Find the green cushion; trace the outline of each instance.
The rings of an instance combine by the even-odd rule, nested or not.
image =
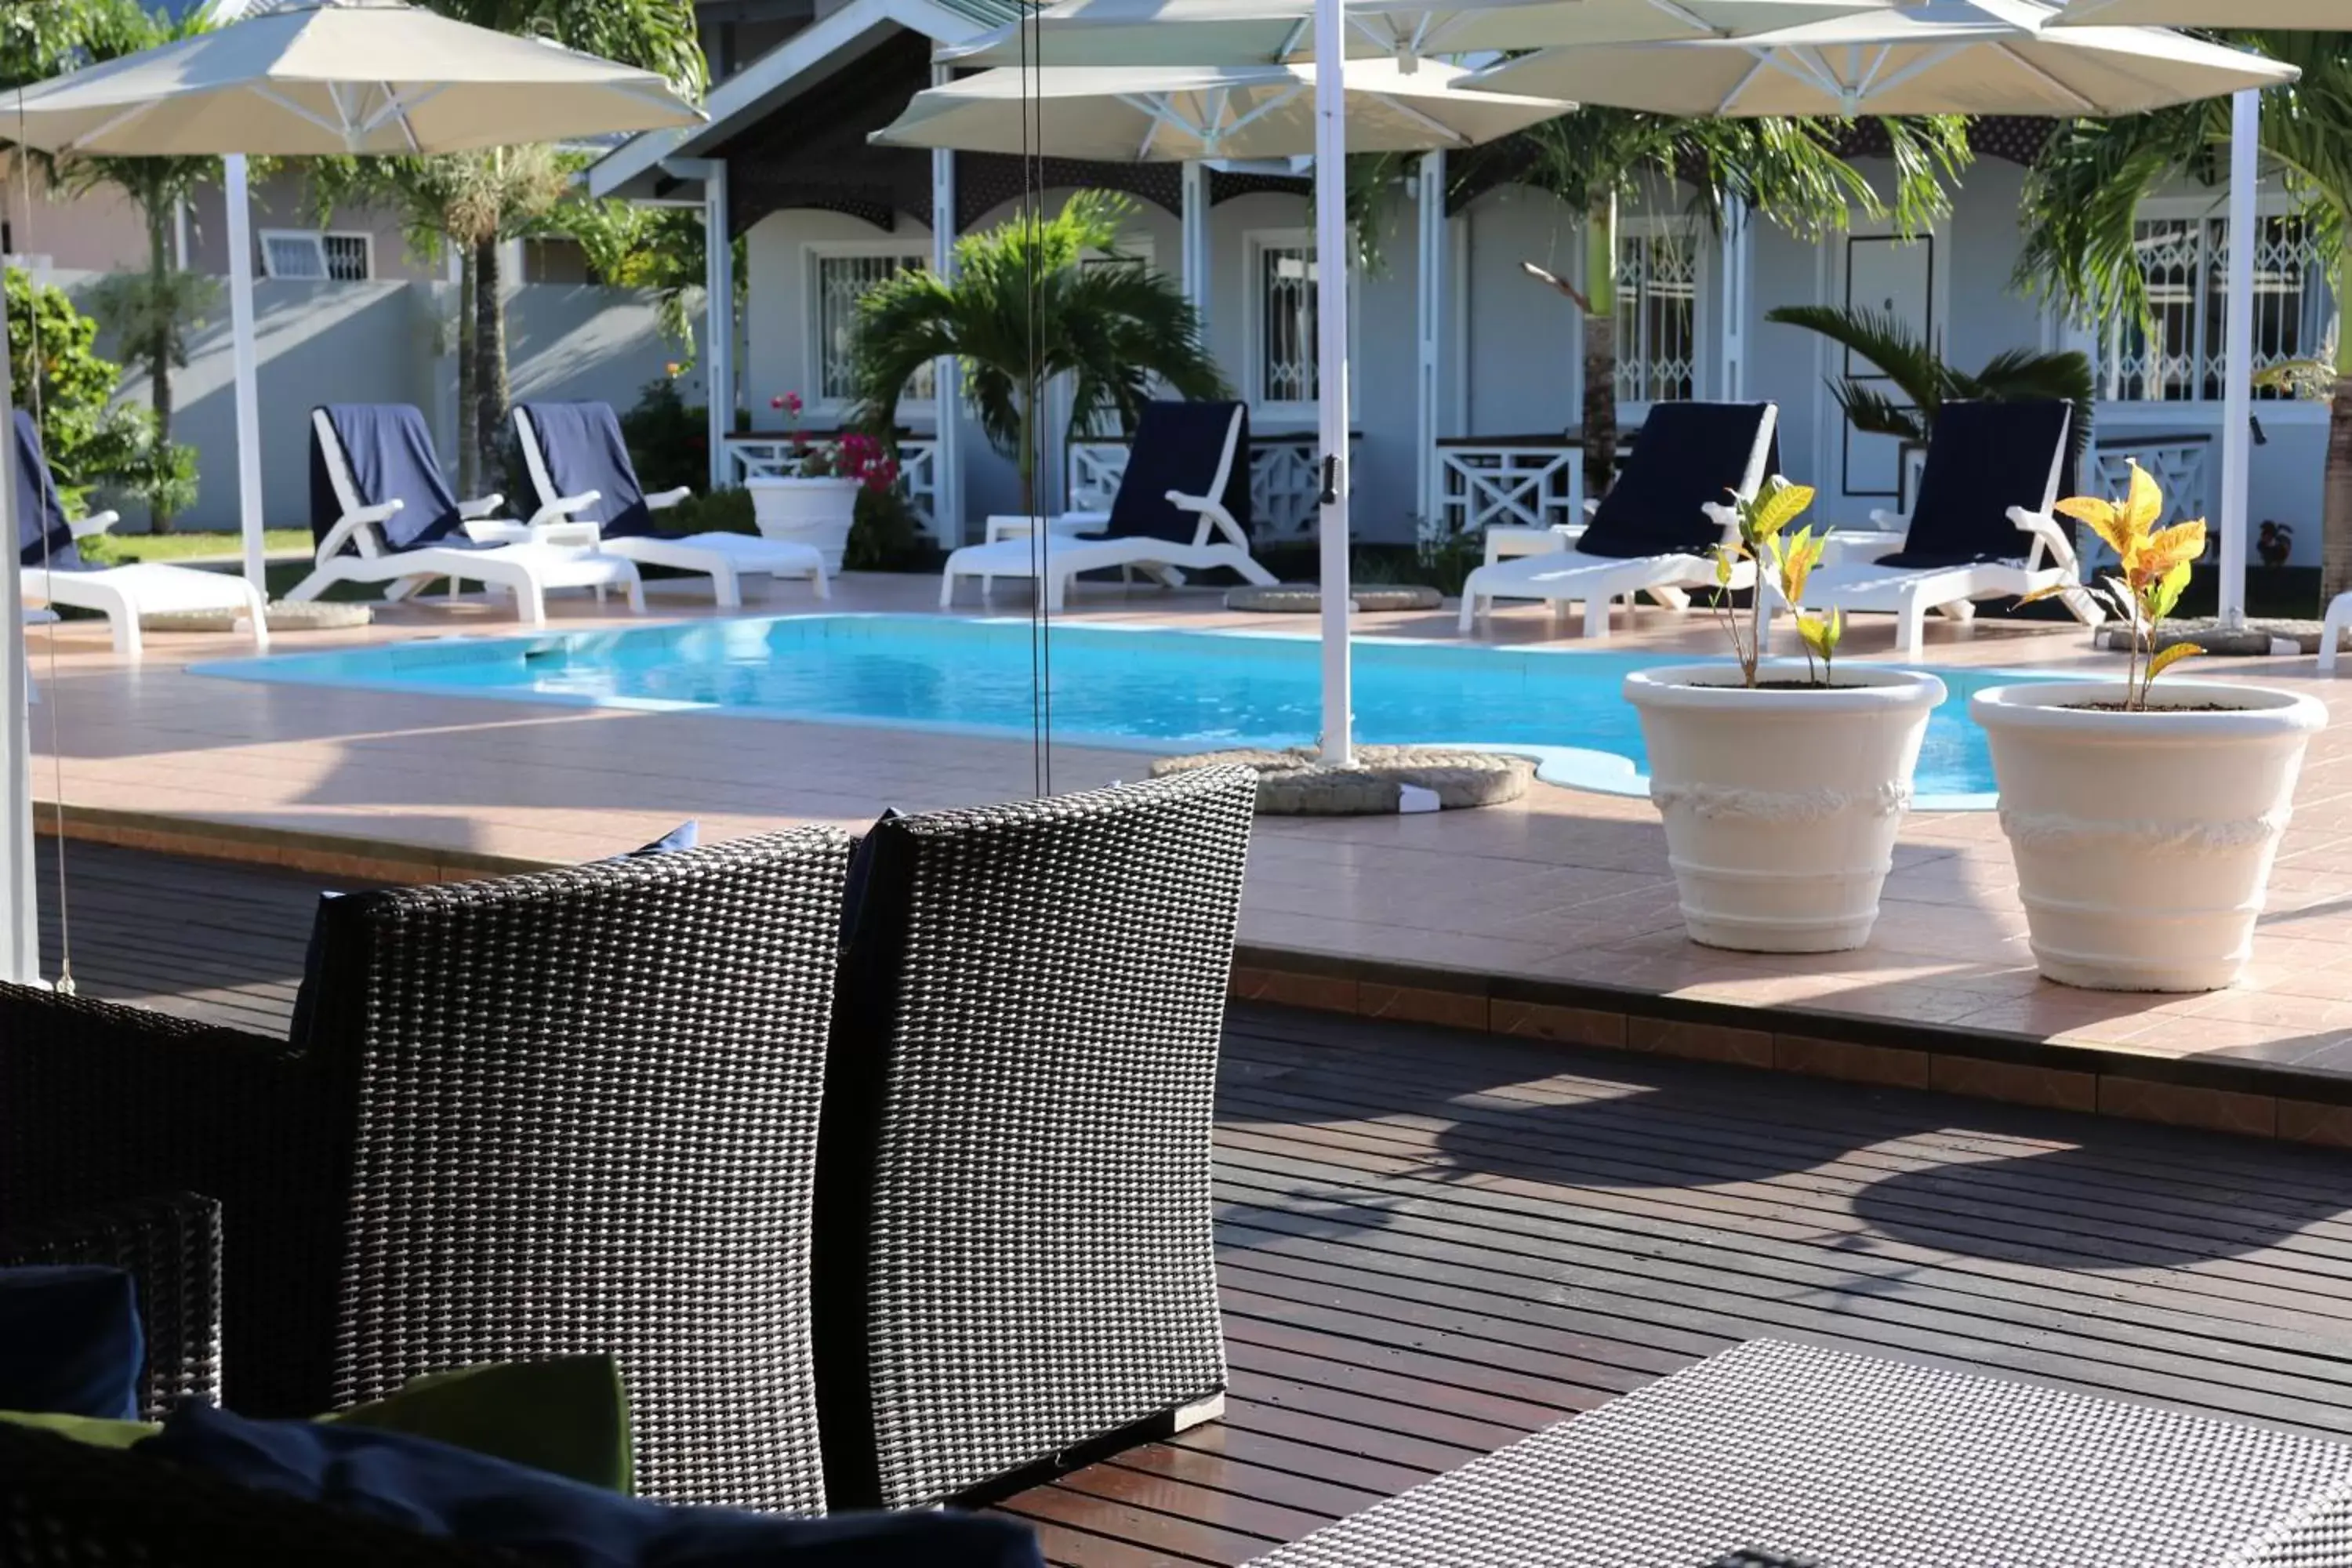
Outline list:
[[[526,1363],[495,1363],[419,1376],[385,1399],[332,1413],[320,1420],[401,1432],[446,1443],[625,1494],[635,1492],[626,1395],[616,1363],[607,1356],[580,1356]]]
[[[321,1422],[397,1431],[446,1443],[627,1495],[635,1491],[626,1395],[616,1363],[608,1357],[583,1356],[529,1363],[496,1363],[419,1376],[390,1397],[321,1416]],[[0,1413],[0,1420],[49,1430],[94,1446],[124,1448],[161,1430],[155,1424],[42,1414]]]
[[[39,1413],[0,1412],[0,1421],[48,1431],[94,1447],[124,1448],[161,1430],[157,1424],[131,1420],[121,1420]]]

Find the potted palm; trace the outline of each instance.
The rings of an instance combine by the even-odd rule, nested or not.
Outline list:
[[[1933,676],[1887,668],[1835,665],[1843,616],[1798,616],[1803,658],[1767,659],[1762,638],[1762,596],[1776,590],[1790,605],[1801,605],[1806,578],[1819,560],[1828,534],[1787,531],[1811,504],[1815,491],[1774,476],[1752,499],[1736,500],[1737,536],[1719,550],[1717,607],[1733,646],[1736,662],[1664,666],[1629,675],[1623,693],[1639,713],[1650,763],[1651,795],[1662,815],[1685,928],[1696,942],[1745,952],[1836,952],[1861,946],[1870,936],[1927,721],[1946,689]],[[1752,582],[1753,600],[1746,613],[1731,607],[1727,591]]]
[[[2185,642],[2158,649],[2153,632],[2176,604],[2206,542],[2202,521],[2157,529],[2165,504],[2159,486],[2135,464],[2128,494],[2120,503],[2083,496],[2060,502],[2059,510],[2094,529],[2116,553],[2119,574],[2095,587],[2132,633],[2123,679],[1992,687],[1973,696],[1970,711],[1987,732],[2032,950],[2044,977],[2093,989],[2180,992],[2215,990],[2233,983],[2243,964],[2310,735],[2326,722],[2326,707],[2307,695],[2266,688],[2156,679],[2201,649]]]
[[[1118,248],[1136,204],[1113,193],[1082,190],[1053,217],[1017,218],[957,242],[955,276],[945,279],[926,269],[905,270],[877,285],[861,300],[852,343],[852,369],[861,405],[856,423],[867,429],[888,429],[909,384],[939,357],[959,360],[964,395],[990,446],[1017,467],[1024,513],[1037,512],[1038,402],[1057,380],[1070,387],[1068,436],[1076,438],[1113,419],[1131,432],[1144,403],[1155,395],[1209,400],[1229,395],[1205,343],[1198,313],[1170,279]]]

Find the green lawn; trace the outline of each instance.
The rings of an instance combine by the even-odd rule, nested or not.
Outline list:
[[[240,536],[232,532],[186,531],[158,534],[100,534],[80,542],[84,557],[105,565],[142,562],[173,562],[209,556],[235,559],[242,550]],[[269,554],[309,553],[314,544],[309,530],[275,529],[265,531],[265,549]]]

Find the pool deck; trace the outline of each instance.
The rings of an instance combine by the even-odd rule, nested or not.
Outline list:
[[[1907,820],[1873,943],[1853,954],[1771,958],[1697,949],[1681,931],[1661,832],[1649,802],[1538,786],[1523,804],[1462,814],[1328,820],[1259,819],[1234,984],[1242,995],[1333,1010],[2322,1142],[2352,1144],[2352,740],[2337,726],[2315,740],[2245,983],[2195,998],[2100,994],[2049,985],[2033,973],[2006,847],[1992,814],[1916,814]],[[186,664],[246,652],[239,639],[152,634],[143,666],[115,659],[95,622],[34,631],[36,798],[64,804],[70,836],[287,865],[326,876],[434,878],[593,858],[646,842],[689,816],[719,838],[814,819],[859,830],[883,807],[927,809],[1030,795],[1041,783],[1032,743],[888,730],[240,682],[188,674]],[[1980,620],[1930,624],[1930,663],[2107,668],[2078,627]],[[1218,591],[1159,592],[1086,584],[1074,595],[1068,620],[1311,629],[1304,620],[1223,613]],[[453,634],[511,634],[512,620],[488,604],[436,600],[394,608],[365,633],[282,635],[280,652]],[[823,606],[794,583],[755,595],[751,613],[934,612],[935,577],[849,576]],[[1698,616],[1644,610],[1608,647],[1715,657],[1720,633]],[[1139,753],[1054,744],[1049,787],[1065,791],[1139,775]],[[2277,681],[2315,692],[2340,713],[2352,696],[2302,659],[2208,662],[2200,677]],[[677,584],[657,584],[643,622],[558,599],[556,630],[625,625],[711,613]],[[1451,637],[1452,612],[1363,618],[1371,635]],[[1539,607],[1507,609],[1489,640],[1549,641],[1556,628]],[[1867,616],[1851,637],[1857,657],[1887,657],[1892,624]],[[1013,584],[987,614],[1025,615],[1028,595]]]

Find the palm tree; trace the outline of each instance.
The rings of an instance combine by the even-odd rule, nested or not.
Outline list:
[[[2209,187],[2224,180],[2231,115],[2228,100],[2215,100],[2148,114],[2074,123],[2052,138],[2027,180],[2021,208],[2025,238],[2018,278],[2092,320],[2135,319],[2153,328],[2153,314],[2136,243],[2135,221],[2142,200],[2182,174]],[[2352,32],[2216,34],[2218,37],[2301,67],[2304,75],[2292,89],[2264,95],[2261,153],[2300,205],[2300,215],[2333,254],[2329,272],[2339,303],[2352,294]],[[2332,387],[2323,517],[2321,603],[2352,587],[2352,361],[2340,332],[2328,376]]]
[[[1488,159],[1500,159],[1513,179],[1551,193],[1581,216],[1585,262],[1581,285],[1529,266],[1527,269],[1568,297],[1582,315],[1584,473],[1594,494],[1604,489],[1616,457],[1618,210],[1621,200],[1681,184],[1692,190],[1692,206],[1718,228],[1734,198],[1778,226],[1807,238],[1842,227],[1856,211],[1874,217],[1892,213],[1906,233],[1927,227],[1949,206],[1946,184],[1969,161],[1964,122],[1957,117],[1883,121],[1896,174],[1891,199],[1880,196],[1866,175],[1837,153],[1837,144],[1848,127],[1836,122],[1796,120],[1679,119],[1618,110],[1585,108],[1457,158],[1456,166],[1467,179]]]
[[[2078,460],[2089,445],[2095,384],[2088,357],[2078,351],[2046,353],[2021,349],[2001,352],[1972,375],[1943,363],[1905,323],[1886,312],[1822,306],[1789,306],[1768,310],[1764,320],[1817,331],[1877,367],[1900,395],[1899,399],[1869,383],[1848,378],[1832,382],[1830,388],[1854,430],[1920,445],[1927,443],[1942,402],[1958,400],[2005,401],[2061,400],[2072,405],[2071,438],[2073,456]]]
[[[957,241],[955,279],[944,279],[926,269],[900,272],[869,290],[861,300],[851,352],[860,425],[877,432],[890,429],[904,392],[928,364],[945,355],[962,361],[965,394],[992,447],[1018,465],[1024,511],[1035,508],[1036,413],[1046,384],[1066,374],[1072,387],[1070,433],[1083,433],[1111,415],[1129,432],[1158,385],[1189,399],[1228,396],[1228,389],[1206,346],[1198,313],[1168,278],[1118,252],[1121,232],[1136,207],[1130,199],[1099,190],[1076,193],[1057,216],[1018,218]]]

